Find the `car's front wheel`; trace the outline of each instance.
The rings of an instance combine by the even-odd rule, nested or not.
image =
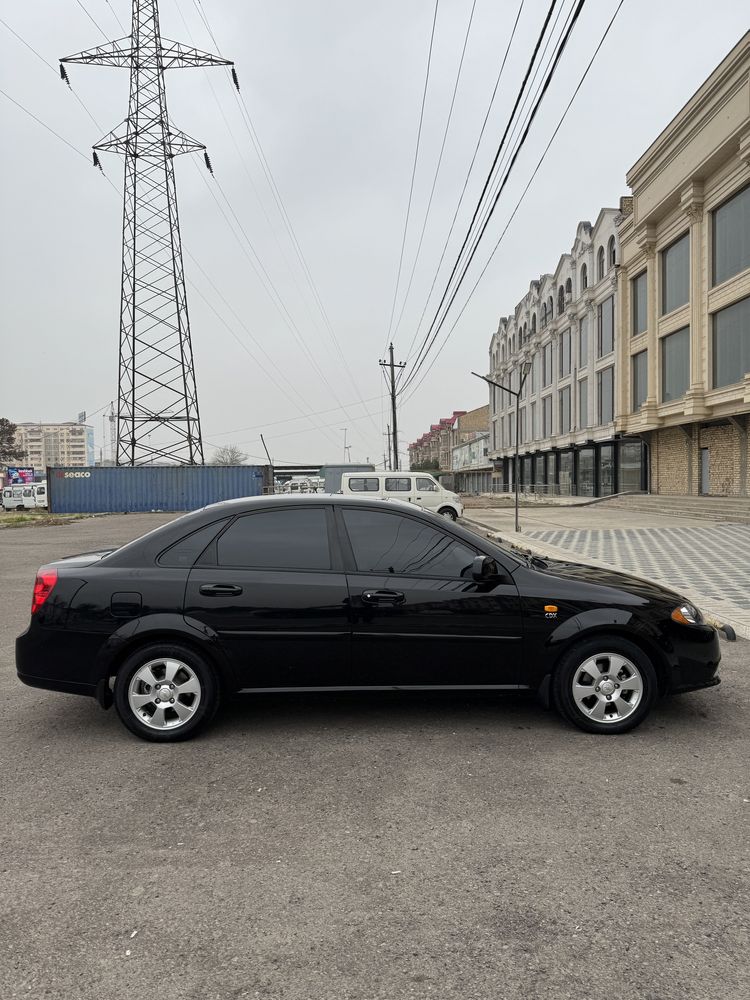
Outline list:
[[[555,704],[564,717],[584,731],[603,734],[617,734],[633,729],[646,718],[657,696],[658,688],[656,673],[647,655],[636,645],[618,636],[595,636],[572,647],[562,658],[553,677],[553,689]]]
[[[118,715],[126,727],[143,739],[159,742],[173,742],[191,737],[210,722],[218,707],[220,691],[217,677],[209,664],[190,648],[171,644],[153,644],[135,651],[122,665],[115,678],[114,701]]]
[[[438,513],[442,516],[452,521],[456,521],[457,515],[454,509],[449,507],[445,507],[440,509]]]

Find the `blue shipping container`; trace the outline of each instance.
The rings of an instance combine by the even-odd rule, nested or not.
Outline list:
[[[193,510],[218,501],[240,497],[261,495],[268,474],[265,466],[137,466],[129,467],[48,468],[49,511],[55,513],[97,513],[120,512],[182,511]]]

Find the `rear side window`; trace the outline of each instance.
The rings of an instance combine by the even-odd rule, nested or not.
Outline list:
[[[307,507],[262,512],[241,516],[220,536],[217,545],[219,566],[291,570],[329,570],[331,565],[326,512],[324,508]]]
[[[411,480],[407,477],[404,478],[400,477],[389,478],[391,477],[385,479],[385,488],[386,492],[410,492],[411,488]]]
[[[457,578],[470,578],[477,550],[420,520],[386,512],[345,510],[343,515],[358,571],[368,573]]]
[[[162,552],[157,561],[162,566],[174,568],[192,567],[205,549],[227,523],[229,519],[225,518],[205,526],[188,535]]]
[[[349,490],[352,492],[379,492],[379,482],[378,478],[372,478],[358,477],[358,478],[349,478]]]

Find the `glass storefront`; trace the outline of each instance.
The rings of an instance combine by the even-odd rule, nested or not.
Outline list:
[[[555,453],[548,453],[546,457],[546,490],[548,494],[554,494],[556,491],[556,477],[555,473],[556,465],[556,457]]]
[[[640,441],[620,441],[618,451],[618,492],[641,491],[645,485],[643,481],[644,476],[643,445]]]
[[[524,490],[529,490],[533,488],[532,463],[532,459],[529,455],[522,459],[522,481]]]
[[[614,456],[615,446],[612,444],[600,445],[599,452],[599,496],[607,496],[615,493],[615,467]]]
[[[578,456],[578,480],[577,487],[579,496],[586,496],[593,497],[595,494],[595,450],[592,448],[586,448],[579,451]]]
[[[559,491],[560,495],[572,495],[574,492],[574,455],[573,451],[569,451],[560,453],[559,462]]]

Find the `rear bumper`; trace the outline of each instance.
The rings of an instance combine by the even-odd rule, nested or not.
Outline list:
[[[22,672],[17,669],[17,676],[27,686],[54,691],[96,697],[96,689],[94,685],[46,677],[41,677]]]
[[[43,628],[33,624],[15,641],[15,655],[17,676],[25,685],[49,690],[95,697],[97,679],[93,666],[96,654],[102,643],[104,636],[73,634],[63,630]]]

